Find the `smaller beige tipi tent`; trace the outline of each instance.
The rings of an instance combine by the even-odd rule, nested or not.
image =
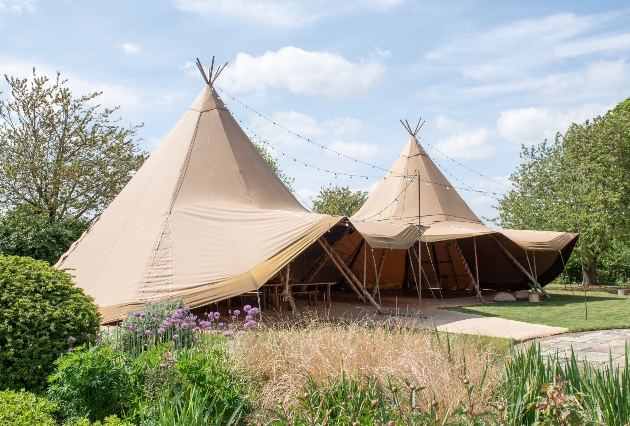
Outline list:
[[[418,268],[418,279],[423,287],[454,289],[476,288],[478,292],[483,288],[503,290],[534,287],[544,292],[542,286],[553,280],[561,273],[577,239],[577,233],[490,229],[477,217],[437,167],[415,137],[415,132],[407,125],[407,129],[411,136],[398,157],[363,206],[350,220],[372,249],[379,249],[375,263],[382,264],[387,250],[412,250],[413,256],[402,256],[402,263],[421,257],[422,268]],[[383,282],[401,282],[403,267],[390,259],[389,267],[380,272]],[[421,232],[422,245],[417,243]]]

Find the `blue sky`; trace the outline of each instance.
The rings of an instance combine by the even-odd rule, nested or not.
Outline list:
[[[466,185],[484,191],[503,193],[507,187],[479,176],[440,154],[433,146],[465,166],[502,183],[517,168],[521,143],[532,145],[567,129],[568,125],[601,114],[630,95],[630,4],[620,1],[539,1],[517,2],[470,1],[432,2],[404,0],[146,0],[126,1],[0,0],[0,73],[27,77],[32,67],[49,76],[59,69],[77,94],[102,89],[104,106],[120,105],[122,123],[144,123],[141,146],[150,153],[197,96],[204,85],[193,63],[198,56],[207,67],[214,55],[220,63],[230,62],[216,84],[244,103],[286,127],[321,144],[380,167],[388,168],[409,137],[398,119],[427,120],[419,135],[427,149],[456,188]],[[251,131],[275,147],[307,163],[330,170],[371,176],[368,180],[329,175],[280,156],[280,162],[287,174],[296,178],[295,189],[308,203],[322,185],[339,184],[370,191],[384,172],[326,152],[271,124],[222,94],[229,108]],[[494,199],[480,194],[459,191],[479,216],[494,217]],[[0,86],[6,98],[6,84]]]

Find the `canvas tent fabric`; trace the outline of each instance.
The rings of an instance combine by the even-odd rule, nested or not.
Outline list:
[[[151,301],[180,296],[191,306],[199,306],[257,289],[282,267],[336,224],[340,218],[308,212],[293,196],[272,170],[234,119],[212,86],[208,84],[155,151],[98,219],[60,259],[55,266],[69,269],[78,285],[94,298],[101,310],[104,322],[116,321],[128,311]]]
[[[475,264],[479,269],[479,279],[486,288],[509,289],[527,288],[530,280],[527,275],[535,276],[542,285],[548,283],[561,273],[577,239],[577,233],[495,229],[487,226],[476,216],[431,159],[413,134],[397,158],[360,210],[350,218],[352,224],[375,252],[372,260],[365,260],[376,265],[384,255],[383,250],[393,249],[406,250],[421,254],[423,278],[429,286],[447,286],[455,289],[468,286],[476,275]],[[382,272],[384,284],[392,280],[399,283],[409,278],[402,275],[408,268],[408,255],[398,256],[406,267],[394,264],[395,255],[391,254]],[[418,226],[422,226],[421,247],[418,243]],[[347,244],[351,244],[349,236]]]

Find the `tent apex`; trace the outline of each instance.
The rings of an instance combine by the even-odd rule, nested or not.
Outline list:
[[[207,85],[212,86],[218,77],[225,68],[228,63],[227,61],[224,65],[218,67],[216,72],[213,76],[215,58],[213,55],[212,59],[211,66],[208,71],[209,71],[207,75],[203,67],[199,58],[196,58],[196,64],[203,78]]]
[[[425,123],[420,117],[416,126],[414,130],[413,131],[409,123],[405,118],[404,123],[401,119],[400,121],[401,123],[405,128],[411,136],[415,138],[420,129],[422,128]]]

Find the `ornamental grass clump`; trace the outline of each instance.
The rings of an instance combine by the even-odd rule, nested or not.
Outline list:
[[[496,390],[498,396],[504,399],[506,408],[506,424],[516,426],[524,424],[580,424],[630,425],[630,349],[627,345],[624,362],[621,366],[615,364],[611,358],[608,365],[596,368],[587,361],[578,362],[576,355],[572,352],[570,357],[562,359],[556,354],[547,354],[542,352],[539,344],[533,344],[519,351],[513,350],[512,355],[501,367],[502,377],[501,384]]]
[[[308,375],[317,386],[341,379],[343,374],[350,378],[369,377],[380,390],[387,390],[390,383],[402,390],[409,383],[425,390],[416,394],[417,404],[425,406],[435,400],[439,402],[439,412],[455,411],[460,406],[460,402],[468,399],[468,385],[464,383],[464,377],[475,389],[475,400],[478,408],[483,411],[487,405],[494,402],[492,387],[500,375],[494,358],[498,354],[480,338],[468,336],[441,336],[439,340],[433,332],[402,327],[393,327],[377,323],[331,323],[314,320],[300,325],[272,328],[260,327],[258,339],[245,339],[236,341],[227,348],[234,353],[234,359],[260,383],[258,414],[263,417],[267,409],[275,409],[278,399],[289,406],[296,404],[295,396],[303,393],[304,378]]]
[[[47,262],[35,260],[27,257],[7,256],[0,255],[0,389],[24,389],[39,393],[45,390],[47,376],[53,372],[55,360],[74,345],[86,344],[93,339],[99,329],[100,318],[97,307],[90,296],[85,295],[82,289],[76,287],[70,275],[65,272],[50,266]]]

